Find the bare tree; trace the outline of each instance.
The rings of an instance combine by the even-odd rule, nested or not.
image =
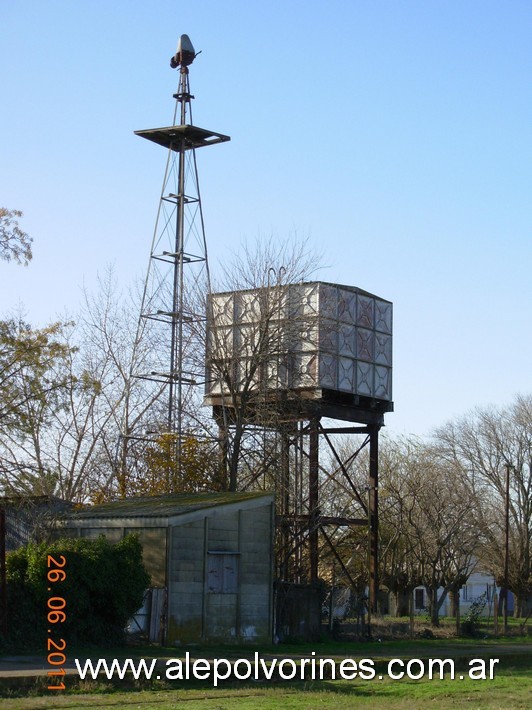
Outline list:
[[[404,495],[412,500],[405,523],[404,533],[412,544],[411,552],[418,565],[421,582],[427,590],[431,623],[435,626],[439,626],[439,611],[449,591],[457,592],[467,580],[474,568],[476,560],[474,556],[478,542],[471,509],[474,504],[469,489],[464,485],[456,469],[443,465],[429,448],[423,447],[415,459],[410,459]]]
[[[135,492],[148,466],[166,455],[167,438],[158,452],[154,447],[164,415],[164,384],[133,376],[134,371],[141,372],[151,353],[161,347],[159,342],[144,338],[140,341],[137,323],[139,309],[135,293],[126,295],[117,292],[114,275],[110,271],[101,281],[97,295],[85,294],[84,306],[74,323],[63,324],[57,334],[58,357],[38,363],[39,371],[25,365],[17,374],[20,393],[25,393],[17,410],[18,421],[24,421],[24,428],[15,425],[0,441],[6,489],[15,493],[26,491],[58,494],[69,500],[85,500],[89,496],[101,498]],[[251,356],[252,363],[247,374],[250,397],[244,402],[237,400],[236,386],[231,393],[237,414],[237,424],[231,444],[231,488],[235,490],[238,470],[247,476],[249,486],[257,482],[256,466],[265,466],[257,460],[256,431],[250,426],[255,443],[245,447],[242,443],[249,420],[240,415],[242,408],[258,402],[253,385],[257,370],[265,367],[264,357],[278,335],[269,327],[273,312],[278,313],[278,301],[273,306],[274,294],[280,294],[284,280],[299,280],[310,271],[312,260],[306,253],[304,244],[284,246],[278,249],[268,242],[260,246],[255,254],[244,250],[224,276],[226,286],[248,286],[250,277],[264,294],[267,286],[273,287],[259,332],[260,343]],[[202,407],[198,387],[190,388],[183,400],[184,431],[194,455],[189,456],[192,467],[217,440],[207,409]],[[199,372],[205,369],[205,315],[207,289],[198,283],[197,300],[190,305],[202,316],[186,343],[186,358]],[[20,358],[12,342],[8,342],[4,359],[13,357],[13,368],[19,367]],[[275,437],[264,435],[262,451],[270,449],[269,459],[274,460]],[[234,385],[232,368],[227,368],[216,377],[226,375]],[[223,485],[213,467],[213,487]],[[53,384],[53,391],[46,398],[48,382]]]
[[[449,422],[436,431],[435,438],[440,454],[453,465],[457,467],[481,501],[481,505],[472,510],[479,540],[479,552],[483,565],[492,572],[500,584],[504,583],[506,480],[506,466],[510,466],[509,531],[510,550],[509,563],[509,587],[516,597],[515,616],[523,616],[527,597],[532,593],[531,545],[532,533],[532,396],[519,395],[509,407],[496,409],[477,409],[470,414],[454,422]]]
[[[384,438],[380,450],[380,485],[379,512],[380,580],[394,597],[397,616],[407,615],[411,610],[413,589],[422,584],[421,568],[415,548],[416,543],[413,537],[408,534],[408,522],[413,517],[417,499],[410,492],[408,483],[410,471],[410,463],[420,443],[414,439],[402,439],[392,440]]]
[[[97,295],[87,294],[76,324],[68,322],[43,331],[26,330],[16,339],[5,338],[4,361],[9,360],[13,374],[5,386],[18,394],[1,401],[12,402],[3,419],[10,417],[11,426],[3,428],[0,447],[5,489],[10,493],[55,494],[67,500],[82,501],[92,497],[105,497],[120,492],[120,473],[124,469],[117,469],[117,454],[125,437],[121,436],[125,411],[127,433],[153,404],[153,392],[147,390],[141,381],[131,383],[130,368],[132,341],[136,319],[135,297],[117,292],[113,274],[110,270],[100,281]],[[135,471],[145,444],[142,440],[128,449],[125,471]]]
[[[479,539],[470,511],[475,504],[471,489],[461,478],[457,469],[440,457],[433,447],[416,438],[394,439],[384,437],[381,443],[379,462],[379,561],[381,582],[395,598],[398,614],[407,614],[413,590],[422,584],[427,590],[432,623],[438,626],[440,609],[448,593],[457,591],[465,582],[473,570],[476,559],[474,555]],[[335,485],[329,492],[329,508],[350,518],[365,511],[360,500],[347,485],[339,486],[335,479]],[[368,464],[367,459],[368,451],[364,451],[351,461],[349,475],[359,492],[364,490]],[[355,544],[366,531],[359,530],[348,534]],[[341,457],[349,462],[349,448],[353,445],[347,440]],[[322,488],[322,507],[326,502],[327,486]],[[363,547],[358,555],[366,562],[366,552]]]
[[[207,401],[221,403],[215,410],[226,446],[225,457],[227,487],[231,490],[251,486],[263,477],[269,465],[279,461],[276,433],[279,429],[282,391],[287,392],[288,353],[293,349],[293,342],[313,337],[309,319],[298,316],[290,311],[290,290],[294,285],[306,280],[318,269],[319,258],[309,251],[306,242],[291,240],[279,246],[271,240],[258,243],[255,248],[244,246],[234,260],[224,268],[222,277],[215,287],[216,295],[208,299],[206,305],[208,327],[206,347],[207,355]],[[259,451],[262,462],[253,455]]]

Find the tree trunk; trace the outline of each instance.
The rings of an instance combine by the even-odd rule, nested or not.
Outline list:
[[[237,490],[238,478],[238,467],[243,431],[243,424],[239,416],[235,425],[235,430],[231,455],[229,471],[229,491],[234,492]]]
[[[395,608],[395,616],[409,616],[409,597],[413,594],[407,589],[402,588],[394,592]]]
[[[413,589],[409,595],[409,604],[410,626],[410,638],[413,639],[415,634],[415,621],[414,602]]]
[[[513,618],[522,618],[526,616],[527,610],[527,600],[525,595],[518,595],[514,593],[513,598],[513,606],[514,604],[513,613]]]
[[[228,429],[220,424],[219,429],[220,470],[221,483],[220,484],[221,490],[225,491],[229,489],[228,460]]]
[[[439,611],[445,597],[444,593],[438,601],[438,587],[430,590],[429,594],[430,606],[431,625],[434,627],[440,627]]]
[[[448,593],[450,602],[450,611],[449,615],[452,617],[456,617],[457,611],[457,607],[459,604],[459,591],[455,591],[454,589],[450,589]]]

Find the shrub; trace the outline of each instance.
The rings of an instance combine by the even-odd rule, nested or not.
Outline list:
[[[95,540],[80,538],[59,539],[51,543],[31,544],[7,555],[8,641],[10,646],[22,647],[43,644],[50,628],[48,599],[58,597],[65,600],[66,620],[55,622],[53,638],[63,638],[69,643],[84,643],[104,645],[120,642],[123,638],[123,631],[127,621],[142,604],[143,592],[149,585],[150,579],[142,563],[142,548],[136,536],[129,535],[114,546],[102,536]],[[50,581],[48,573],[57,566],[52,562],[48,568],[49,555],[59,562],[64,556],[66,578]]]
[[[461,627],[462,634],[466,636],[474,636],[478,632],[483,611],[486,605],[487,597],[486,593],[482,593],[477,599],[473,601],[469,609],[463,617]]]

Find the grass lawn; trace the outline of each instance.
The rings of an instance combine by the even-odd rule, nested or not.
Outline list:
[[[252,657],[255,650],[263,657],[292,657],[297,658],[309,656],[314,650],[318,657],[351,658],[410,658],[414,657],[427,658],[491,656],[495,657],[494,648],[503,654],[525,653],[529,652],[532,658],[532,636],[503,636],[496,638],[447,638],[430,640],[420,639],[411,640],[403,639],[368,642],[328,641],[316,643],[300,643],[266,644],[258,646],[216,645],[183,647],[127,646],[108,648],[103,651],[90,647],[79,647],[68,651],[68,658],[93,657],[103,655],[110,657],[153,658],[166,659],[184,656],[186,648],[196,657],[212,658],[216,657],[232,659],[242,657]]]
[[[308,657],[313,649],[319,657],[350,658],[374,658],[377,675],[371,680],[246,682],[226,684],[214,689],[211,685],[200,686],[197,682],[177,681],[148,690],[133,690],[126,692],[121,682],[115,682],[114,687],[95,681],[78,691],[73,690],[74,677],[66,678],[68,692],[45,691],[42,695],[30,694],[25,697],[4,697],[0,700],[1,710],[25,710],[47,708],[140,708],[144,710],[169,710],[181,706],[189,710],[348,710],[354,708],[396,708],[406,710],[421,708],[497,708],[506,710],[532,708],[532,645],[528,639],[500,640],[496,642],[464,640],[367,643],[363,644],[330,643],[311,646],[277,646],[258,649],[263,657]],[[409,658],[456,658],[456,678],[410,680],[405,678],[394,681],[387,677],[385,671],[387,659],[396,657]],[[467,673],[467,660],[479,657],[500,658],[493,680],[471,680]],[[152,648],[146,649],[122,649],[104,653],[106,657],[157,657],[162,659],[184,655],[176,649]],[[195,657],[235,658],[250,655],[250,649],[223,648],[195,649]]]
[[[189,710],[305,710],[350,710],[355,707],[370,708],[392,708],[413,710],[417,708],[485,708],[507,710],[532,707],[531,677],[525,669],[515,667],[502,669],[493,681],[447,680],[394,681],[389,680],[317,682],[298,685],[288,684],[266,687],[251,686],[200,690],[151,691],[53,695],[2,700],[2,708],[6,710],[23,710],[52,708],[141,708],[145,710],[173,710],[180,705]]]

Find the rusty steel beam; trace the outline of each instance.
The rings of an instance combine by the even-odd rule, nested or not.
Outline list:
[[[319,494],[319,422],[318,418],[310,419],[309,436],[309,538],[310,583],[317,582],[318,578],[318,564],[319,560],[318,541]]]
[[[378,567],[378,533],[379,529],[378,508],[378,452],[379,426],[373,424],[370,428],[370,440],[369,444],[370,448],[368,497],[369,501],[368,521],[369,547],[369,605],[372,612],[377,614],[378,608],[378,592],[379,588]]]

